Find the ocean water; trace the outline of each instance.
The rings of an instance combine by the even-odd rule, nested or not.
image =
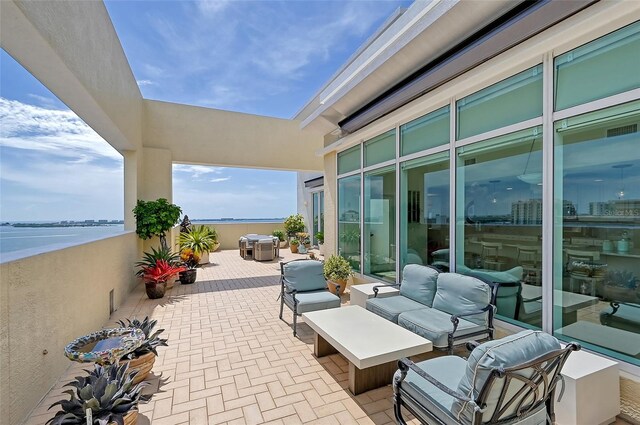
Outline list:
[[[16,251],[28,250],[36,248],[43,249],[50,247],[54,249],[65,245],[82,243],[119,233],[125,229],[123,224],[111,225],[89,227],[24,227],[0,226],[0,262],[4,253],[12,253],[11,257],[15,256]],[[191,220],[195,224],[201,224],[208,223],[214,225],[227,223],[250,222],[284,222],[283,218],[273,219],[227,219]],[[30,254],[25,251],[25,256]]]
[[[43,248],[49,246],[64,244],[73,244],[86,242],[115,234],[124,230],[124,225],[112,225],[89,227],[22,227],[0,226],[0,254],[34,248]]]

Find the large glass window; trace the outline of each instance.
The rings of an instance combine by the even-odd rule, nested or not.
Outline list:
[[[400,131],[401,156],[407,155],[449,143],[450,137],[450,121],[449,106],[446,106],[401,126]]]
[[[640,22],[637,22],[566,53],[555,58],[555,110],[560,110],[598,99],[606,97],[640,87]]]
[[[457,196],[456,209],[457,233],[456,270],[461,273],[475,275],[501,284],[497,302],[497,313],[501,319],[530,327],[541,327],[542,307],[542,270],[541,259],[542,237],[542,127],[535,127],[457,149]]]
[[[360,207],[361,203],[360,192],[361,180],[360,175],[349,176],[338,180],[338,253],[349,261],[352,267],[356,271],[360,272]]]
[[[457,102],[458,121],[457,126],[457,136],[458,140],[531,119],[542,116],[543,91],[542,86],[542,65],[538,65],[515,75],[466,97]]]
[[[394,283],[396,278],[395,249],[396,245],[395,218],[396,187],[395,166],[391,166],[365,173],[364,180],[364,273]]]
[[[395,130],[391,130],[364,143],[364,166],[366,167],[395,159],[396,155],[396,151]]]
[[[554,328],[557,335],[568,340],[580,340],[588,347],[640,365],[640,238],[640,101],[555,122],[554,176]]]
[[[358,145],[339,153],[337,158],[338,164],[337,168],[339,175],[360,169],[361,164],[360,149],[360,145]]]
[[[406,162],[401,165],[400,237],[401,255],[401,269],[407,264],[432,265],[444,271],[449,271],[449,223],[450,219],[449,208],[450,192],[449,151]]]
[[[320,232],[324,232],[324,191],[312,193],[313,203],[313,225],[312,234],[313,244],[316,245],[319,243],[318,238],[315,236]]]

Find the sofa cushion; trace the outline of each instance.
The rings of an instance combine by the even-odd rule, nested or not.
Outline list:
[[[400,295],[382,298],[371,298],[366,301],[366,309],[392,322],[397,323],[398,321],[398,317],[401,313],[413,310],[426,308],[424,305],[415,301]]]
[[[291,261],[283,265],[284,277],[289,286],[301,292],[319,290],[327,287],[323,272],[323,265],[320,261],[310,260],[298,260],[296,261]]]
[[[431,308],[436,290],[436,281],[439,273],[435,269],[417,264],[408,264],[403,268],[402,280],[400,288],[400,295],[404,296],[408,298],[423,304]]]
[[[448,333],[453,332],[453,324],[450,319],[452,315],[432,308],[422,308],[422,309],[405,312],[399,315],[397,323],[404,328],[425,338],[431,341],[434,347],[440,348],[444,348],[448,346]],[[485,328],[475,323],[460,318],[458,327],[454,336],[462,336],[467,334],[484,330]]]
[[[518,366],[550,352],[560,349],[560,344],[556,338],[540,331],[526,330],[498,340],[489,341],[475,348],[469,356],[467,367],[458,387],[458,391],[468,397],[477,398],[479,392],[485,384],[493,368],[506,368]],[[487,421],[493,414],[502,388],[505,380],[499,380],[494,384],[486,401],[486,406],[482,420]],[[468,404],[455,400],[453,407],[454,414],[464,422],[468,422],[472,415],[473,410]],[[525,369],[522,374],[529,377],[532,369]],[[518,390],[514,388],[513,395]]]
[[[437,289],[433,303],[433,308],[452,314],[459,315],[479,311],[490,303],[491,295],[491,288],[484,282],[474,277],[453,273],[439,273],[437,280]],[[488,326],[488,313],[463,317],[465,320],[470,321],[483,326]]]
[[[312,292],[298,293],[294,296],[298,302],[297,313],[299,314],[307,312],[327,309],[340,307],[341,303],[340,298],[326,290]],[[288,299],[287,301],[293,302],[293,297],[289,294],[284,294]]]
[[[401,390],[416,400],[420,406],[434,414],[445,424],[454,423],[451,411],[455,398],[442,391],[410,369],[400,386]],[[464,373],[466,365],[466,361],[460,357],[454,356],[445,356],[424,361],[417,363],[417,366],[453,391],[457,390],[458,384]],[[397,370],[396,377],[401,373]]]

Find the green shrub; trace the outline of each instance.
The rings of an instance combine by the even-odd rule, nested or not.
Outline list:
[[[304,232],[305,227],[303,218],[301,214],[290,215],[285,221],[284,224],[285,230],[288,236],[293,236],[297,233]]]
[[[182,210],[177,205],[171,204],[164,198],[160,198],[155,201],[148,201],[138,200],[136,206],[133,210],[136,220],[136,232],[141,239],[145,240],[157,236],[160,238],[161,246],[167,249],[166,236],[166,232],[178,223]]]
[[[347,278],[352,275],[352,270],[351,266],[347,260],[340,256],[334,254],[324,261],[323,270],[325,278],[331,280],[343,280]]]

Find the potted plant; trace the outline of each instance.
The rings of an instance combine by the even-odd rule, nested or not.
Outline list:
[[[272,236],[277,237],[278,237],[280,246],[280,248],[282,248],[286,247],[285,232],[282,230],[277,229],[272,232]]]
[[[304,232],[298,232],[296,235],[297,239],[299,240],[301,244],[305,246],[305,248],[310,248],[311,245],[310,236],[308,233]]]
[[[324,256],[325,253],[324,248],[324,233],[322,232],[317,232],[315,236],[317,241],[318,241],[318,246],[320,254]]]
[[[182,264],[185,268],[185,270],[179,273],[179,279],[182,284],[192,284],[196,281],[197,273],[197,268],[199,265],[200,258],[192,249],[188,248],[181,249],[180,257]]]
[[[61,400],[51,404],[50,409],[58,404],[63,409],[56,413],[54,417],[47,421],[47,424],[58,425],[87,425],[87,410],[91,410],[92,425],[114,424],[133,425],[137,422],[139,402],[149,400],[148,396],[142,395],[141,391],[146,384],[133,382],[137,373],[135,369],[129,369],[129,364],[103,366],[96,364],[93,371],[87,370],[89,376],[79,376],[65,386],[74,388],[64,391],[70,396],[70,400]]]
[[[145,336],[143,343],[135,350],[125,355],[120,359],[120,363],[128,363],[129,367],[138,370],[138,372],[133,380],[134,385],[141,382],[145,379],[151,370],[158,354],[156,348],[159,346],[168,346],[167,339],[158,338],[165,329],[160,329],[154,332],[153,330],[157,323],[157,320],[150,320],[148,316],[142,321],[134,318],[133,320],[128,319],[126,324],[122,319],[117,323],[122,327],[141,329]]]
[[[208,228],[209,230],[210,235],[214,240],[212,248],[209,252],[213,252],[217,251],[220,246],[220,242],[218,241],[218,237],[217,230],[212,226],[207,226],[207,230]]]
[[[136,206],[133,210],[136,220],[136,232],[140,238],[144,240],[149,239],[155,236],[159,237],[162,248],[167,248],[166,237],[166,233],[174,226],[178,223],[181,212],[181,208],[168,202],[165,198],[160,198],[155,201],[148,201],[138,200]]]
[[[151,252],[145,252],[142,260],[136,263],[136,267],[140,267],[136,274],[137,277],[142,277],[144,273],[144,268],[153,267],[160,260],[164,260],[170,265],[175,267],[180,265],[180,259],[178,255],[174,253],[167,247],[161,247],[158,249],[151,247]],[[168,279],[166,289],[172,289],[175,279]]]
[[[296,214],[288,217],[284,222],[284,226],[287,236],[291,238],[295,236],[296,233],[303,232],[305,227],[303,218],[301,214]]]
[[[338,294],[336,290],[338,285],[339,285],[339,295],[343,294],[347,284],[347,280],[352,274],[352,270],[348,261],[342,257],[334,254],[325,260],[323,267],[324,276],[327,280],[327,284],[329,291],[335,294]]]
[[[300,241],[297,239],[294,238],[289,241],[290,249],[292,253],[297,253],[298,251],[298,246],[300,245]]]
[[[149,267],[145,267],[142,269],[143,273],[142,277],[145,284],[146,293],[150,299],[156,299],[161,298],[165,295],[167,279],[168,280],[176,276],[180,272],[186,269],[183,267],[178,267],[170,265],[169,263],[163,260],[158,260],[155,265]]]
[[[188,248],[194,251],[194,253],[200,257],[200,264],[205,264],[209,262],[209,252],[213,250],[214,245],[216,242],[217,233],[211,231],[211,229],[206,226],[203,225],[199,226],[195,226],[188,232],[180,233],[179,240],[179,246],[181,250]]]

